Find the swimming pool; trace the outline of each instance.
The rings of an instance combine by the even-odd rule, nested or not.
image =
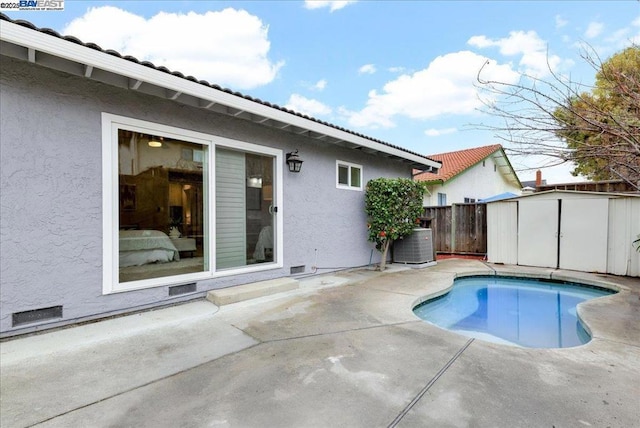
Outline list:
[[[463,335],[493,342],[517,346],[536,348],[563,348],[581,345],[590,341],[590,336],[584,329],[576,314],[576,307],[580,302],[616,293],[615,291],[591,287],[578,284],[508,277],[483,276],[457,279],[451,291],[444,295],[424,302],[414,308],[414,313],[422,319],[443,328]]]

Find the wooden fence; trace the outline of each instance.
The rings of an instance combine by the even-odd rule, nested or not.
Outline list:
[[[486,204],[479,203],[471,204],[456,204],[448,206],[425,207],[424,217],[422,219],[422,226],[431,228],[433,233],[434,249],[436,253],[448,253],[478,255],[485,255],[487,251],[487,231]]]

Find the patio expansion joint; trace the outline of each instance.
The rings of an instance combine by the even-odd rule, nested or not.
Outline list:
[[[264,343],[264,341],[257,337],[249,333],[244,329],[232,323],[231,322],[230,326],[239,331],[243,334],[249,337],[255,341],[257,342],[254,346],[259,344]]]
[[[599,336],[593,336],[592,339],[596,339],[600,341],[604,341],[617,344],[628,346],[640,349],[640,343],[633,343],[620,340],[611,339],[607,337]]]
[[[497,275],[497,270],[487,262],[483,261],[481,262],[489,269],[493,272],[493,275]]]
[[[209,360],[193,366],[188,367],[182,370],[139,384],[118,392],[84,404],[38,421],[26,426],[26,428],[34,427],[47,422],[52,421],[59,417],[67,415],[75,412],[112,399],[117,397],[137,390],[188,372],[208,364],[221,358],[236,354],[255,347],[261,344],[261,341],[250,346],[238,350]]]
[[[394,295],[410,296],[415,297],[415,293],[409,292],[404,292],[397,290],[390,290],[386,288],[380,287],[381,288],[371,287],[369,289],[377,291],[383,293],[396,294]]]
[[[271,343],[275,343],[308,338],[327,336],[340,334],[352,332],[363,331],[380,328],[400,326],[402,325],[419,323],[423,323],[425,322],[419,319],[417,320],[403,321],[399,322],[379,324],[361,327],[352,328],[348,329],[324,332],[297,336],[293,336],[281,338],[273,339],[262,340],[259,342],[264,344]]]
[[[437,381],[453,364],[471,344],[476,339],[470,338],[456,353],[425,386],[388,426],[388,428],[394,428],[400,423],[403,418],[420,400]]]

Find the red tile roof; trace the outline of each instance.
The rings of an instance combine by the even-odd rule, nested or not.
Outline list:
[[[429,156],[431,159],[442,162],[442,166],[437,173],[433,173],[427,172],[419,174],[414,177],[414,180],[431,182],[436,181],[444,182],[451,179],[457,175],[487,158],[497,151],[502,150],[501,144],[492,145],[439,154]]]

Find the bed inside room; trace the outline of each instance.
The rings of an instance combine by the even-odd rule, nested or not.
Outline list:
[[[119,281],[124,282],[205,271],[203,214],[204,210],[203,159],[204,147],[197,144],[130,131],[119,130],[119,157],[120,161],[119,176]]]
[[[211,149],[206,145],[122,129],[118,131],[119,184],[118,263],[120,283],[207,271],[213,263],[216,270],[235,269],[254,264],[273,263],[275,259],[274,200],[273,178],[275,169],[275,156],[243,152],[233,148],[215,147],[215,168],[209,168],[207,164]],[[215,169],[214,189],[207,188],[207,175],[213,173]],[[211,259],[210,242],[214,238],[215,260]],[[206,236],[209,230],[216,232],[213,237]],[[206,216],[215,211],[215,219]],[[207,199],[208,195],[215,195],[215,200]]]

